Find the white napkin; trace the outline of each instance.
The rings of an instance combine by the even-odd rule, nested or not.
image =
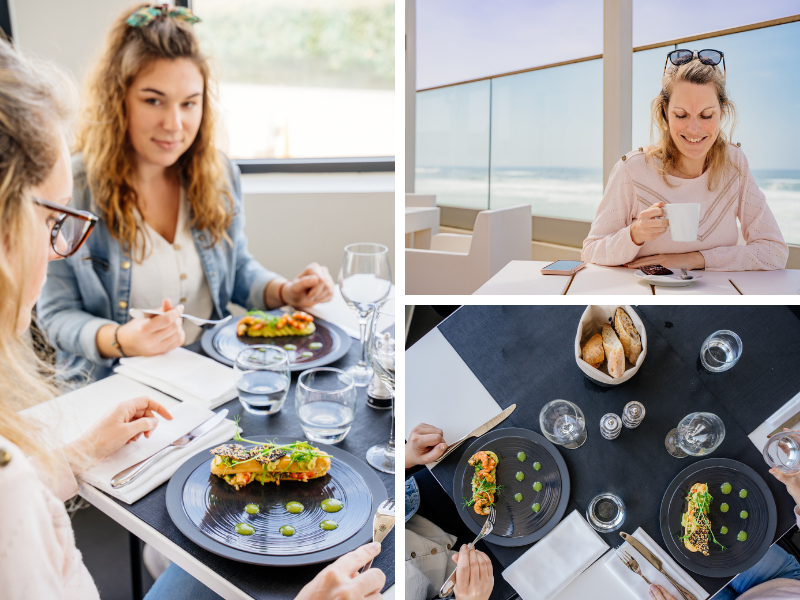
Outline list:
[[[129,504],[133,503],[169,479],[179,466],[198,452],[210,446],[223,443],[231,439],[235,432],[235,424],[227,418],[213,429],[184,448],[175,449],[167,453],[149,467],[130,484],[118,489],[113,489],[110,484],[111,478],[121,471],[153,455],[213,416],[212,411],[190,403],[182,403],[169,410],[174,419],[169,421],[158,416],[160,422],[149,438],[142,438],[126,445],[80,476],[81,480]]]
[[[503,571],[502,575],[524,600],[550,600],[608,550],[609,546],[590,526],[580,513],[576,510],[562,520],[558,525],[511,565]]]
[[[672,578],[695,595],[698,600],[705,600],[710,595],[685,572],[643,529],[639,528],[632,534],[636,539],[662,561],[662,567],[669,573]],[[635,597],[645,599],[649,598],[649,587],[642,577],[630,571],[618,557],[612,551],[606,560],[605,565]],[[681,596],[665,576],[653,566],[634,548],[625,541],[620,548],[625,551],[636,560],[644,576],[652,583],[661,585],[676,597]]]
[[[800,392],[779,409],[749,435],[749,439],[753,442],[760,453],[769,440],[769,434],[795,415],[800,413]],[[790,428],[798,428],[798,423],[789,423]]]
[[[209,409],[213,409],[237,397],[238,393],[235,385],[233,369],[208,358],[182,348],[177,348],[165,354],[147,357],[141,356],[120,359],[120,365],[114,371],[159,390],[183,401],[194,403]]]

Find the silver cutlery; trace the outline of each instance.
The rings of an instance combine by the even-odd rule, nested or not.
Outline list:
[[[435,465],[440,463],[462,443],[467,439],[471,437],[479,437],[492,429],[508,417],[516,408],[516,404],[513,404],[485,423],[455,442],[448,447],[442,457],[430,464]]]
[[[228,412],[227,408],[223,410],[211,417],[188,433],[174,441],[173,443],[154,454],[150,457],[120,472],[111,479],[111,484],[112,488],[117,489],[125,486],[129,484],[160,457],[177,448],[184,448],[203,435],[210,431],[226,418]]]
[[[232,314],[222,319],[214,320],[204,319],[183,313],[182,318],[186,319],[197,325],[219,325],[227,322],[232,318]],[[130,308],[129,313],[132,318],[146,318],[146,315],[162,315],[166,313],[163,311],[151,309],[144,309]]]
[[[689,275],[688,274],[686,269],[684,268],[680,268],[681,273],[681,278],[684,280],[690,280],[694,278],[693,276]]]
[[[619,548],[615,548],[615,553],[626,566],[628,569],[642,577],[649,586],[651,583],[642,573],[637,561],[633,558],[626,552],[623,551]]]
[[[473,549],[476,543],[492,532],[496,517],[496,510],[494,506],[490,506],[490,512],[485,523],[477,537],[475,539],[470,545]],[[445,582],[441,588],[439,594],[439,598],[445,598],[451,594],[455,586],[455,578],[457,569],[454,569],[449,578]]]
[[[395,522],[395,503],[394,499],[390,498],[380,504],[374,518],[373,525],[373,542],[381,542],[391,530],[394,526]],[[371,567],[373,561],[371,558],[361,570],[362,573],[366,571]]]
[[[628,542],[634,548],[652,565],[668,579],[685,600],[696,600],[695,596],[685,588],[675,581],[663,568],[661,560],[631,535],[621,531],[620,536]]]

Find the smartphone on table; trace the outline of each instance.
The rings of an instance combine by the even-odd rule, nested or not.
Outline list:
[[[548,265],[541,269],[541,273],[547,275],[571,275],[586,267],[586,262],[573,260],[559,260]]]

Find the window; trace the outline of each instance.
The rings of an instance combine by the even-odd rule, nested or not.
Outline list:
[[[203,20],[196,29],[205,50],[212,58],[217,68],[222,119],[223,147],[232,159],[393,156],[395,114],[394,1],[387,0],[192,0],[192,10]]]

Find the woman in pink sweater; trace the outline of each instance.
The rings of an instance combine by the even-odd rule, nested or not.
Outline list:
[[[669,66],[663,77],[661,94],[652,101],[651,123],[657,134],[656,145],[624,155],[611,172],[605,192],[589,234],[583,243],[582,260],[596,264],[637,268],[648,265],[720,271],[773,270],[785,268],[789,252],[777,223],[753,177],[744,154],[738,146],[729,143],[723,130],[727,122],[736,123],[735,107],[725,91],[725,76],[719,66],[702,62],[694,55],[687,63]],[[673,242],[663,207],[668,203],[700,203],[698,239],[690,242]],[[745,245],[739,245],[738,219]]]

